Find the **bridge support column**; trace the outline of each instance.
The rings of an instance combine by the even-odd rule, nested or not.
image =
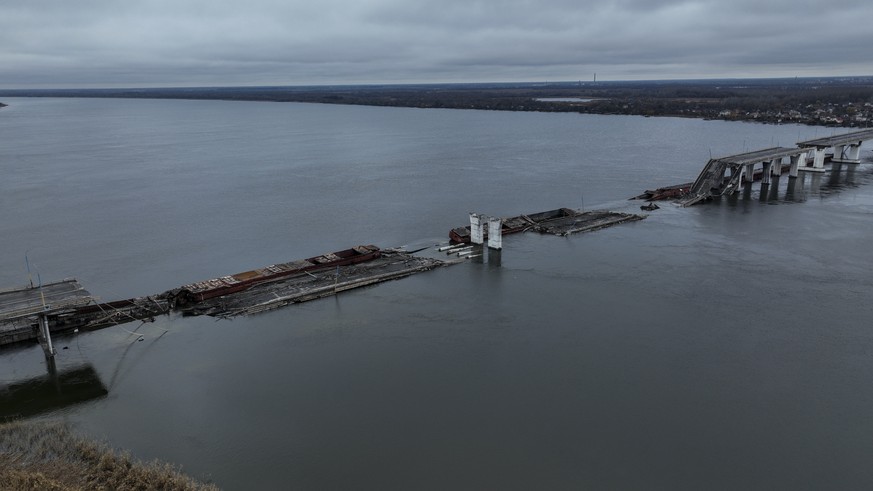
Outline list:
[[[834,156],[832,160],[833,162],[846,163],[860,163],[860,149],[862,141],[855,144],[849,144],[845,146],[835,146]]]
[[[832,161],[837,162],[841,162],[846,158],[846,154],[845,145],[835,145],[833,155]]]
[[[754,181],[754,165],[756,164],[749,164],[744,166],[744,171],[743,182],[746,182],[750,183]]]
[[[502,249],[502,222],[500,218],[488,217],[488,248],[498,250]]]
[[[858,145],[852,145],[849,152],[848,156],[850,160],[854,163],[860,163],[860,158],[861,146],[862,142],[858,142]]]
[[[743,168],[741,167],[734,166],[730,166],[730,180],[733,181],[737,175],[742,173]],[[736,182],[741,183],[739,180]]]
[[[789,177],[794,177],[795,179],[798,175],[798,169],[802,161],[805,164],[807,157],[807,153],[805,152],[798,155],[794,155],[790,156],[790,160]]]
[[[470,216],[471,238],[471,243],[481,245],[484,241],[484,226],[483,217],[476,213],[471,213]]]
[[[767,161],[763,162],[763,167],[761,179],[762,184],[769,184],[774,161],[770,160],[772,161]]]
[[[820,148],[816,147],[814,151],[813,158],[813,163],[812,168],[805,168],[802,170],[823,172],[824,168],[825,148]]]
[[[49,323],[47,314],[42,314],[38,316],[39,330],[39,339],[44,350],[45,355],[47,359],[53,358],[56,353],[52,342]]]
[[[776,177],[781,176],[783,163],[783,158],[779,157],[781,158],[774,159],[772,162],[771,174]]]

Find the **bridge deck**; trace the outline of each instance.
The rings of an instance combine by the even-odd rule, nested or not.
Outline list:
[[[0,324],[35,315],[46,311],[50,313],[68,308],[89,304],[92,300],[91,294],[82,287],[76,279],[66,279],[61,281],[45,284],[40,287],[26,287],[9,289],[0,291]]]
[[[712,160],[721,162],[729,166],[738,166],[759,163],[788,156],[803,154],[807,150],[795,147],[774,147],[771,148],[723,157],[716,158]]]
[[[836,145],[842,145],[873,139],[873,128],[859,131],[815,139],[805,141],[796,143],[798,146],[805,147],[830,147]]]

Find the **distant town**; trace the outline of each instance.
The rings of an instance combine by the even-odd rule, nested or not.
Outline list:
[[[747,121],[776,124],[786,123],[846,127],[869,127],[873,121],[873,76],[858,77],[655,81],[463,84],[250,87],[103,89],[34,89],[0,90],[0,97],[99,97],[276,101],[406,107],[552,112],[679,117]]]

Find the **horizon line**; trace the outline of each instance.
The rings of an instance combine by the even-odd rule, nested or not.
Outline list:
[[[402,83],[392,82],[376,83],[372,82],[360,83],[312,84],[264,85],[185,85],[119,86],[115,87],[103,86],[63,86],[47,88],[0,87],[0,92],[15,91],[34,91],[95,90],[182,90],[205,89],[268,89],[291,88],[334,88],[357,87],[411,87],[434,86],[478,86],[513,85],[600,85],[630,83],[669,83],[692,82],[745,81],[804,81],[854,79],[873,79],[873,75],[835,75],[831,76],[760,77],[734,77],[639,79],[589,81],[581,80],[541,81],[526,81],[502,82],[498,81],[484,82],[410,82]]]

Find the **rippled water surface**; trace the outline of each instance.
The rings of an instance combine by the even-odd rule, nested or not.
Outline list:
[[[873,486],[873,303],[873,181],[869,142],[862,165],[791,181],[786,177],[762,195],[757,183],[747,193],[686,209],[667,204],[642,221],[566,238],[527,234],[505,238],[500,261],[471,262],[260,315],[228,320],[170,317],[56,340],[68,398],[46,395],[45,361],[38,346],[0,351],[0,390],[17,389],[46,406],[33,417],[62,419],[143,459],[161,458],[228,489],[861,489]],[[625,200],[645,189],[691,181],[710,156],[733,154],[835,133],[833,129],[677,119],[242,102],[72,99],[7,99],[0,119],[0,287],[26,284],[25,254],[42,281],[74,276],[105,301],[155,293],[189,282],[364,244],[419,247],[445,241],[450,228],[465,224],[470,211],[506,216],[564,207],[639,212],[639,202]]]

